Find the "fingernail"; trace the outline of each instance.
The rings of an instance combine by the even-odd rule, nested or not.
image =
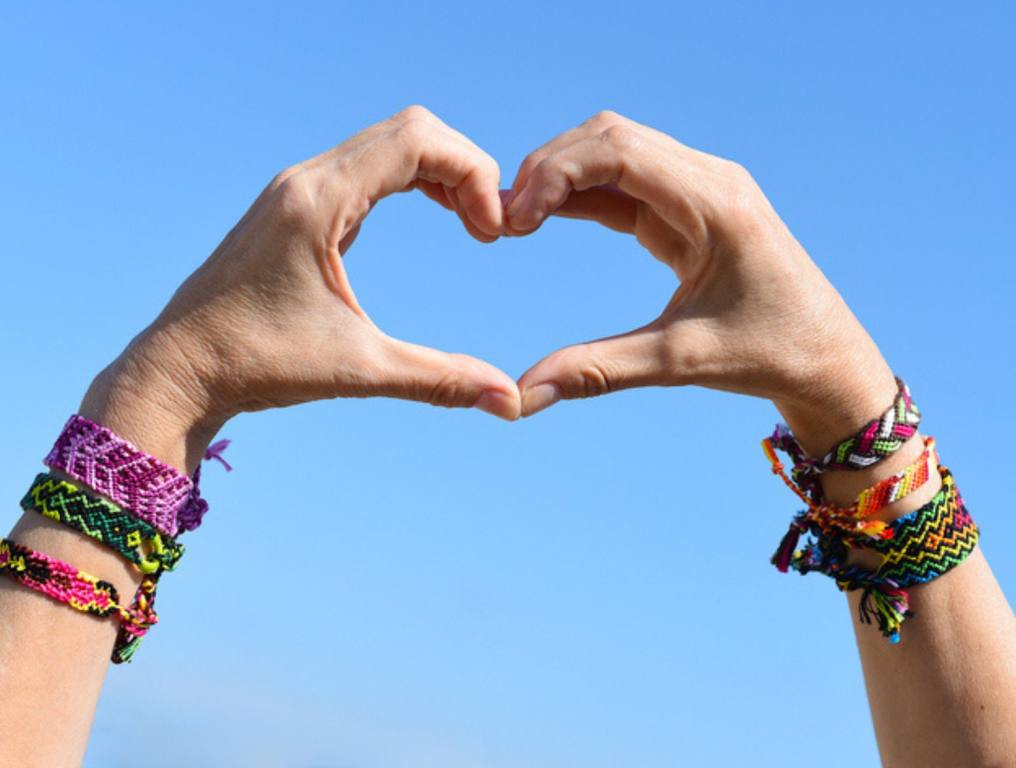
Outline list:
[[[487,390],[480,395],[473,407],[500,418],[511,421],[519,417],[518,401],[503,392],[495,390]]]
[[[523,397],[523,415],[530,416],[552,405],[561,399],[562,394],[560,389],[555,383],[547,382],[532,387],[527,389]]]

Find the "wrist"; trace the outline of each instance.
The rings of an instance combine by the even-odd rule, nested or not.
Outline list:
[[[819,374],[810,376],[796,396],[772,399],[774,404],[806,452],[813,457],[821,457],[834,445],[855,432],[868,422],[880,416],[892,404],[897,391],[897,386],[894,374],[869,337],[865,333],[863,339],[836,347],[852,353],[828,363]]]
[[[881,417],[897,398],[898,385],[887,363],[879,355],[870,357],[868,363],[840,366],[840,376],[814,382],[815,402],[804,398],[791,402],[774,402],[806,453],[815,458],[820,458],[841,441],[856,433],[866,424]],[[916,432],[892,455],[863,469],[826,471],[820,477],[824,496],[829,502],[842,506],[851,505],[861,491],[900,471],[918,457],[923,450],[923,437]],[[904,500],[886,507],[877,517],[890,521],[929,500],[937,489],[938,483],[933,482]]]
[[[168,332],[149,329],[139,335],[115,361],[97,375],[85,395],[79,409],[80,414],[107,427],[145,451],[187,474],[192,474],[208,444],[227,419],[227,415],[217,411],[200,374],[185,347]]]

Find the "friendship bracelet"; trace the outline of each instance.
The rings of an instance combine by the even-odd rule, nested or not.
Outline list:
[[[138,518],[149,523],[161,534],[173,538],[180,532],[198,528],[208,505],[200,496],[196,482],[200,474],[196,471],[194,480],[118,436],[110,430],[82,416],[74,415],[68,421],[44,463],[99,492]],[[205,459],[217,459],[230,469],[221,454],[229,441],[220,441],[206,450]]]
[[[119,605],[119,596],[114,586],[110,583],[84,573],[65,563],[4,538],[0,538],[0,573],[7,573],[23,585],[80,611],[102,617],[118,614],[123,610]]]
[[[112,661],[117,664],[129,660],[140,639],[158,620],[148,595],[154,592],[154,582],[147,578],[143,580],[134,603],[129,607],[122,607],[117,589],[112,584],[81,571],[66,563],[4,538],[0,538],[0,573],[6,573],[25,586],[80,611],[101,617],[118,616],[121,621]]]
[[[881,481],[861,492],[851,506],[842,508],[829,504],[816,504],[809,495],[797,487],[787,475],[776,454],[771,438],[764,439],[762,446],[773,470],[796,495],[806,503],[807,509],[795,515],[786,534],[771,561],[782,573],[787,571],[800,535],[809,531],[817,535],[839,535],[847,545],[864,545],[874,540],[887,539],[893,536],[893,531],[885,521],[874,520],[870,517],[888,505],[901,500],[924,485],[931,477],[933,466],[938,463],[934,437],[925,439],[925,449],[917,459],[900,472]]]
[[[139,518],[149,523],[164,535],[173,536],[177,533],[177,514],[187,503],[193,491],[191,479],[153,456],[145,453],[110,430],[84,417],[72,415],[43,463],[100,492]]]
[[[115,665],[131,661],[143,638],[151,627],[159,621],[154,609],[157,576],[144,578],[135,594],[134,601],[129,609],[131,616],[130,620],[121,622],[118,631],[111,659]]]
[[[809,458],[793,434],[785,424],[778,424],[771,438],[774,446],[791,456],[794,464],[791,474],[796,484],[805,491],[817,502],[823,497],[818,475],[828,471],[841,470],[858,470],[870,467],[895,453],[916,433],[920,423],[921,414],[906,384],[897,376],[897,393],[893,403],[879,418],[871,421],[854,434],[836,445],[820,459]]]
[[[893,405],[878,419],[871,422],[853,436],[843,441],[829,451],[819,464],[819,472],[861,469],[871,466],[894,453],[916,433],[921,419],[921,414],[906,384],[897,376],[896,381],[898,389]]]
[[[185,548],[169,537],[165,537],[146,522],[127,513],[110,501],[87,492],[70,482],[42,472],[36,478],[20,505],[26,511],[34,511],[48,518],[67,525],[112,549],[136,566],[142,574],[153,575],[175,568]]]
[[[81,611],[103,617],[116,616],[120,620],[112,655],[114,664],[130,661],[146,633],[159,621],[154,606],[159,575],[175,567],[185,549],[174,540],[177,533],[198,527],[209,506],[199,494],[200,465],[192,479],[93,421],[76,414],[70,418],[44,462],[51,468],[65,474],[88,488],[48,473],[38,475],[21,503],[23,508],[64,524],[118,552],[143,574],[131,605],[124,607],[114,586],[51,557],[5,539],[0,539],[0,572],[6,572],[22,584]],[[208,447],[203,458],[219,460],[229,472],[232,468],[220,455],[230,442],[223,439]]]
[[[880,577],[893,580],[903,586],[925,583],[943,574],[963,561],[974,550],[979,539],[979,530],[974,523],[951,474],[945,469],[942,474],[945,503],[927,505],[890,523],[894,535],[891,541],[874,542],[871,548],[883,555],[883,562],[878,571]]]
[[[979,532],[964,504],[951,474],[947,468],[939,466],[943,486],[926,505],[888,524],[893,536],[871,543],[870,548],[880,553],[883,560],[875,572],[847,564],[847,549],[842,540],[823,535],[808,542],[804,549],[794,553],[791,563],[794,569],[803,574],[815,571],[831,576],[841,591],[862,590],[858,617],[865,623],[877,623],[881,633],[894,643],[899,642],[899,629],[904,620],[913,615],[909,605],[908,587],[928,582],[944,574],[964,561],[975,548],[979,539]]]
[[[901,500],[911,493],[924,485],[930,478],[938,462],[935,438],[928,436],[924,442],[924,450],[920,456],[902,471],[879,482],[859,494],[856,501],[857,515],[861,517],[867,517],[889,505]]]

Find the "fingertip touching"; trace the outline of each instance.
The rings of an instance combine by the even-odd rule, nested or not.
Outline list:
[[[523,412],[523,405],[517,390],[513,393],[492,389],[483,391],[472,407],[507,421],[514,421],[520,418]]]
[[[549,407],[562,399],[562,390],[556,383],[548,381],[533,385],[523,391],[521,415],[525,417],[531,416]]]

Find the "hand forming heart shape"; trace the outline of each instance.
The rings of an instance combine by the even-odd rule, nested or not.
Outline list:
[[[874,370],[881,358],[871,340],[773,210],[749,174],[737,164],[687,148],[664,134],[607,111],[554,139],[525,159],[509,192],[499,192],[499,167],[486,153],[421,107],[412,107],[322,154],[288,169],[274,179],[210,257],[179,289],[160,316],[97,381],[82,408],[100,409],[113,391],[148,400],[151,413],[191,435],[195,447],[237,412],[332,397],[388,395],[448,406],[477,407],[506,419],[532,414],[562,398],[586,397],[632,386],[697,384],[771,398],[783,409],[809,408],[842,391],[844,364],[856,370],[857,392],[883,391],[888,370]],[[556,351],[535,365],[517,382],[484,361],[395,340],[379,330],[358,304],[341,261],[370,210],[383,196],[415,188],[458,214],[470,235],[484,242],[532,233],[551,215],[589,219],[630,234],[676,273],[680,285],[659,318],[632,332]]]

